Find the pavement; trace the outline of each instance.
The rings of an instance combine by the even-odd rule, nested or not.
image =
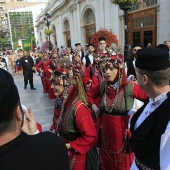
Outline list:
[[[15,84],[17,85],[20,96],[21,102],[24,105],[31,108],[36,118],[37,122],[41,124],[43,129],[43,131],[49,131],[49,129],[52,123],[53,114],[55,99],[49,99],[48,95],[47,93],[43,93],[43,89],[40,77],[39,78],[38,73],[35,73],[33,78],[34,86],[36,89],[37,90],[31,90],[29,86],[29,83],[26,90],[24,88],[24,79],[23,75],[17,75],[13,76],[14,78]],[[11,73],[11,70],[8,71]]]

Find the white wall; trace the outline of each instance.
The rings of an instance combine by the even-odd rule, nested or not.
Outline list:
[[[157,21],[158,26],[157,39],[157,44],[160,44],[165,42],[163,41],[170,40],[170,0],[160,0],[160,8],[158,12],[159,16],[158,17],[158,23]]]

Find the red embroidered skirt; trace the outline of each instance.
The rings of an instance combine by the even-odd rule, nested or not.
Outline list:
[[[127,125],[127,117],[125,116],[115,116],[104,114],[102,116],[102,122],[101,122],[103,129],[103,133],[101,133],[101,138],[100,161],[100,169],[103,170],[130,170],[130,167],[132,163],[134,155],[132,154],[134,153],[128,153],[127,150],[127,141],[125,147],[125,141]]]

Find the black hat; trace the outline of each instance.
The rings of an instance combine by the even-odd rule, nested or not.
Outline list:
[[[139,43],[134,43],[133,48],[137,47],[141,47],[142,49],[142,45]]]
[[[13,76],[12,78],[11,74],[6,71],[2,69],[0,69],[0,123],[3,122],[10,120],[10,118],[16,105],[20,98],[19,97],[18,91],[16,85],[14,83]]]
[[[156,47],[163,50],[164,50],[169,53],[169,49],[167,45],[163,44],[160,44]]]
[[[157,48],[144,48],[137,51],[137,56],[135,64],[136,67],[143,70],[153,71],[157,71],[166,69],[170,67],[169,55],[170,54],[165,51]]]
[[[79,45],[81,46],[81,43],[77,43],[76,42],[75,47]]]
[[[104,37],[100,37],[98,40],[99,42],[102,41],[106,41],[106,38]]]
[[[94,47],[96,46],[92,43],[90,43],[89,45],[88,43],[88,48],[90,46]]]

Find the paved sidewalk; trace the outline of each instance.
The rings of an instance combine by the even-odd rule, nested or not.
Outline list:
[[[28,107],[29,107],[32,109],[37,121],[38,122],[42,125],[43,131],[48,131],[52,123],[53,114],[54,106],[54,100],[52,100],[48,98],[48,94],[44,93],[43,94],[43,90],[40,78],[38,75],[38,73],[35,73],[34,76],[34,87],[38,90],[31,90],[29,86],[29,83],[26,90],[24,88],[24,79],[23,75],[19,75],[13,76],[14,78],[14,80],[18,88],[21,100],[21,103]]]

